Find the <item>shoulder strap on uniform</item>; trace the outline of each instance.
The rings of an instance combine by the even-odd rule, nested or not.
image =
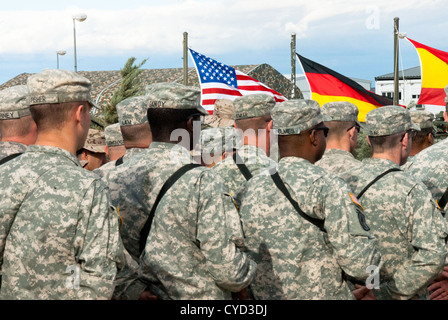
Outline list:
[[[150,231],[153,218],[158,204],[164,195],[177,180],[184,174],[188,171],[196,167],[200,166],[199,164],[191,163],[192,164],[187,164],[179,169],[165,182],[160,191],[151,210],[147,220],[146,220],[145,224],[140,233],[140,252],[143,252],[146,244],[146,241]]]
[[[365,192],[375,183],[380,179],[386,175],[391,172],[398,171],[402,171],[401,169],[397,168],[392,168],[384,172],[378,176],[373,180],[357,195],[357,199],[360,199]]]
[[[442,211],[443,216],[445,216],[445,213],[444,208],[448,201],[448,188],[447,188],[442,196],[438,202],[439,207],[443,210]]]
[[[8,156],[0,160],[0,165],[1,165],[21,155],[23,153],[17,153],[9,155]]]
[[[253,177],[250,171],[236,152],[233,155],[233,159],[235,163],[238,167],[241,173],[242,173],[246,180],[248,180]]]
[[[119,166],[119,165],[123,164],[123,156],[122,156],[116,160],[115,165],[115,166]]]
[[[324,220],[312,218],[303,212],[296,201],[292,198],[284,183],[277,172],[273,173],[271,177],[276,185],[282,192],[291,203],[299,214],[303,218],[316,226],[322,231],[326,233],[326,231],[324,227]]]

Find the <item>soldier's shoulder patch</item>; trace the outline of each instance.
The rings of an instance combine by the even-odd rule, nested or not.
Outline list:
[[[353,203],[354,203],[360,207],[362,208],[363,211],[364,209],[363,207],[357,198],[353,193],[349,193],[349,195]]]
[[[363,212],[364,210],[363,206],[361,204],[355,195],[351,193],[349,193],[351,199],[354,204],[355,202],[355,207],[357,214],[359,222],[364,231],[368,231],[371,229],[370,228],[367,223],[366,218]]]

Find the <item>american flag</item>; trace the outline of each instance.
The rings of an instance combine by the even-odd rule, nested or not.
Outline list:
[[[226,99],[233,100],[239,96],[262,93],[272,95],[277,102],[282,102],[287,100],[284,96],[255,79],[250,77],[242,72],[197,52],[189,48],[190,53],[195,65],[201,85],[202,95],[202,105],[211,115],[213,112],[215,101],[221,99]]]

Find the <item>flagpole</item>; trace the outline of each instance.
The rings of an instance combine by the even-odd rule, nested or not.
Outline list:
[[[188,86],[188,34],[189,33],[185,32],[183,34],[183,78],[184,80],[183,81],[184,85]]]
[[[291,78],[292,86],[291,99],[294,99],[295,97],[296,77],[296,35],[295,33],[291,33]]]
[[[399,51],[398,47],[399,35],[399,18],[395,16],[394,21],[394,89],[393,104],[395,105],[399,105],[399,82],[398,63]]]

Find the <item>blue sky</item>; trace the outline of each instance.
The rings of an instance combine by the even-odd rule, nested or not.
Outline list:
[[[66,55],[58,57],[60,69],[74,70],[73,14],[86,13],[87,19],[83,22],[76,22],[77,60],[78,71],[120,70],[129,57],[136,57],[138,62],[148,58],[143,68],[182,68],[182,32],[188,32],[188,45],[197,51],[229,65],[257,64],[268,63],[283,74],[291,74],[290,40],[292,31],[296,33],[296,51],[306,57],[349,77],[365,79],[373,81],[375,76],[393,72],[393,19],[398,16],[400,32],[405,32],[409,38],[444,51],[448,51],[447,31],[448,27],[448,0],[409,0],[405,1],[385,0],[368,1],[350,0],[243,0],[236,1],[230,0],[112,1],[19,1],[4,3],[0,14],[0,84],[24,72],[30,73],[39,72],[46,68],[56,68],[57,60],[56,50],[66,50]],[[415,48],[405,40],[400,40],[400,69],[419,66],[419,59]],[[297,64],[297,73],[303,73]],[[189,57],[189,67],[194,65]]]

